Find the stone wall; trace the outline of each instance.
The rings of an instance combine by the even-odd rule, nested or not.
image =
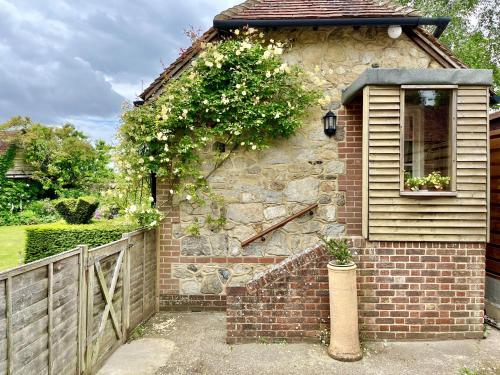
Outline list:
[[[359,235],[361,230],[361,105],[359,99],[349,108],[340,107],[341,90],[349,85],[367,68],[374,66],[384,67],[439,68],[437,63],[403,34],[398,40],[389,39],[386,28],[305,28],[282,30],[271,35],[275,40],[289,41],[291,47],[283,58],[290,64],[299,64],[310,73],[315,86],[329,96],[331,102],[328,108],[312,108],[298,133],[289,139],[278,141],[267,150],[260,152],[248,152],[238,151],[210,177],[211,186],[226,199],[224,207],[209,203],[205,208],[192,207],[187,201],[168,202],[168,186],[158,185],[158,200],[168,216],[162,225],[160,239],[160,295],[191,295],[224,294],[227,286],[242,285],[267,266],[317,243],[317,234],[338,235]],[[319,205],[312,216],[305,215],[269,235],[264,241],[255,242],[247,247],[240,246],[242,241],[317,201]],[[337,135],[329,139],[323,132],[322,118],[329,107],[337,111],[339,118]],[[221,229],[215,228],[205,221],[208,214],[216,216],[224,212],[228,223]],[[201,224],[201,237],[187,235],[187,229],[196,219]],[[203,168],[210,170],[210,153],[208,149]]]
[[[359,324],[361,337],[368,340],[481,338],[483,334],[484,254],[484,244],[470,243],[459,244],[435,243],[394,243],[368,242],[356,237],[353,241],[353,250],[358,254],[355,260],[358,266],[358,290]],[[260,274],[244,286],[228,288],[227,301],[227,343],[237,343],[255,341],[297,341],[314,340],[319,342],[320,338],[329,327],[330,320],[327,266],[329,259],[322,247],[314,247],[290,258]]]

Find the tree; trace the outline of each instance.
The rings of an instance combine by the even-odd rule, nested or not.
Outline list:
[[[471,68],[482,69],[492,69],[494,76],[494,87],[496,91],[500,90],[500,8],[496,0],[397,0],[403,5],[409,5],[421,11],[427,17],[450,16],[452,19],[448,27],[439,40],[452,50],[458,58]]]
[[[85,134],[78,130],[71,124],[66,124],[60,127],[51,127],[32,122],[29,118],[14,117],[1,126],[0,129],[11,130],[18,130],[16,142],[18,146],[24,150],[26,163],[34,169],[32,178],[40,183],[45,191],[58,196],[64,196],[73,193],[77,195],[92,188],[97,184],[105,183],[112,178],[113,173],[109,166],[110,160],[110,147],[102,141],[97,141],[95,145],[90,142]]]

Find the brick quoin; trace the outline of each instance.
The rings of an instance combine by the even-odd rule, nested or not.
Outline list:
[[[179,294],[179,280],[172,278],[172,264],[178,262],[180,258],[180,241],[174,238],[172,233],[173,225],[180,222],[180,214],[179,207],[172,205],[172,202],[169,185],[163,181],[159,181],[157,188],[157,200],[159,203],[159,208],[165,217],[159,227],[158,256],[158,291],[160,298],[160,308],[162,304],[161,300],[163,295],[168,294]]]
[[[338,155],[339,159],[345,162],[345,174],[339,176],[338,183],[338,189],[339,193],[344,195],[345,199],[345,205],[338,207],[338,222],[346,226],[346,233],[351,236],[361,236],[362,230],[362,137],[362,99],[357,99],[338,111],[338,127],[343,129],[344,133],[344,140],[338,142]]]

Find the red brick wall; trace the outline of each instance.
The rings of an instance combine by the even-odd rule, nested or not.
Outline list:
[[[265,337],[271,341],[285,340],[290,341],[316,340],[322,329],[328,328],[329,320],[328,274],[326,266],[330,258],[325,255],[321,247],[307,250],[297,257],[291,257],[261,275],[242,287],[231,287],[227,289],[227,343],[238,343],[258,340]]]
[[[358,238],[354,242],[357,250],[359,318],[361,337],[369,340],[390,339],[454,339],[482,337],[483,323],[484,259],[484,244],[416,243],[368,243]],[[320,332],[329,326],[329,302],[326,264],[329,260],[321,248],[314,248],[288,259],[243,287],[228,288],[227,303],[227,343],[233,343],[253,341],[263,338],[274,340],[300,341],[314,339],[319,340]]]
[[[157,189],[157,200],[159,203],[159,208],[165,217],[159,228],[158,271],[158,292],[160,296],[164,294],[179,294],[179,280],[172,278],[172,264],[180,259],[180,242],[173,238],[172,231],[173,224],[180,223],[180,212],[178,207],[171,205],[171,197],[169,186],[163,182],[159,182]]]
[[[338,207],[338,222],[346,225],[346,233],[350,236],[361,236],[362,230],[362,123],[362,99],[357,99],[338,112],[338,125],[344,132],[344,140],[338,142],[338,153],[339,159],[345,161],[346,167],[346,173],[338,178],[338,188],[339,192],[344,194],[345,200],[345,205]]]

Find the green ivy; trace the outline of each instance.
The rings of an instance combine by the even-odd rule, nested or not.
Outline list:
[[[273,140],[291,137],[302,124],[303,117],[310,108],[317,103],[320,96],[317,91],[307,88],[307,75],[297,66],[288,66],[281,58],[286,47],[283,43],[264,39],[264,34],[252,29],[235,31],[233,36],[216,43],[201,44],[202,51],[181,76],[169,82],[157,98],[141,107],[131,108],[124,113],[120,130],[117,165],[122,172],[126,183],[126,192],[137,204],[137,190],[142,190],[151,172],[168,182],[172,189],[171,194],[195,204],[202,205],[208,200],[218,200],[209,187],[208,178],[237,149],[252,151],[262,150],[270,146]],[[202,152],[214,147],[215,158],[209,160],[202,156]],[[210,171],[202,171],[202,161],[211,163]],[[224,149],[213,146],[224,144]]]
[[[5,153],[5,154],[0,156],[0,179],[5,179],[5,176],[9,169],[13,166],[14,162],[15,154],[16,156],[17,146],[14,144],[10,144],[7,149]]]
[[[106,222],[87,225],[82,225],[52,224],[36,226],[32,226],[26,229],[27,236],[26,239],[25,262],[26,263],[45,258],[74,248],[79,245],[85,244],[91,248],[115,241],[121,238],[122,234],[128,232],[133,231],[136,227],[125,225],[114,225]]]

